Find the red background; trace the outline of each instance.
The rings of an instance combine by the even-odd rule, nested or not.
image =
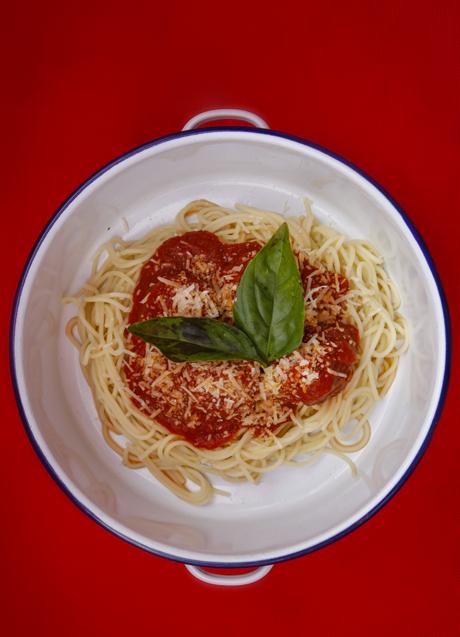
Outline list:
[[[311,555],[276,566],[266,579],[245,589],[216,589],[194,580],[181,565],[148,554],[110,535],[78,510],[47,475],[26,438],[14,403],[6,360],[8,318],[17,281],[34,240],[58,205],[82,180],[113,157],[145,141],[180,129],[187,118],[207,108],[231,106],[251,109],[265,117],[273,128],[302,136],[338,152],[368,172],[398,200],[425,237],[443,281],[451,307],[453,327],[458,326],[458,236],[460,136],[459,132],[460,4],[453,1],[412,1],[282,2],[269,9],[267,2],[111,2],[45,2],[9,2],[2,15],[2,144],[3,310],[1,318],[4,399],[1,472],[2,568],[1,625],[7,635],[81,635],[161,634],[179,631],[191,635],[223,635],[294,631],[314,635],[459,635],[458,610],[459,532],[459,477],[458,372],[454,372],[446,407],[429,450],[409,482],[377,516],[341,541]]]

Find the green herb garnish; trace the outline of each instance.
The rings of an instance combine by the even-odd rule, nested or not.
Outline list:
[[[304,294],[299,271],[289,240],[289,232],[287,224],[283,223],[264,247],[249,263],[239,284],[233,309],[234,323],[250,337],[262,357],[269,362],[288,354],[300,345],[304,332]]]
[[[153,344],[166,356],[175,362],[223,360],[255,360],[264,365],[291,352],[300,345],[304,331],[304,295],[300,275],[290,242],[287,223],[283,223],[268,242],[249,263],[238,286],[233,311],[235,326],[231,326],[219,320],[206,318],[161,317],[135,323],[128,328],[130,332]]]

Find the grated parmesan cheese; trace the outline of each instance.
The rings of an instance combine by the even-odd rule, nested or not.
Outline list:
[[[172,298],[172,304],[173,312],[180,316],[200,317],[204,316],[212,318],[216,318],[220,315],[217,306],[208,290],[203,291],[199,289],[195,282],[188,286],[178,286]]]
[[[327,370],[327,372],[331,375],[344,378],[347,378],[347,374],[339,372],[336,371],[328,367]]]

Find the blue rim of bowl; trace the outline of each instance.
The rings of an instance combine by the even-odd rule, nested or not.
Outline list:
[[[283,562],[309,554],[339,540],[359,527],[376,514],[400,489],[412,473],[427,449],[442,412],[446,397],[450,374],[452,350],[452,341],[448,306],[441,282],[432,258],[424,241],[412,221],[395,200],[372,178],[348,160],[320,145],[293,135],[274,130],[256,129],[242,126],[228,127],[218,126],[175,133],[160,137],[136,147],[119,156],[94,173],[67,198],[51,217],[34,244],[24,266],[14,298],[10,324],[10,369],[17,406],[27,435],[35,451],[46,469],[56,483],[78,508],[104,528],[116,536],[148,552],[173,561],[199,566],[218,568],[238,568],[255,567]],[[42,243],[54,224],[81,192],[111,168],[131,157],[149,148],[180,138],[215,133],[242,132],[258,135],[279,137],[317,150],[349,167],[375,187],[393,206],[399,213],[419,246],[429,267],[437,288],[441,303],[443,314],[446,344],[443,381],[436,409],[429,429],[414,459],[396,485],[371,509],[359,519],[345,529],[325,540],[305,549],[268,559],[237,562],[224,562],[183,558],[169,553],[154,549],[135,540],[118,531],[102,520],[75,496],[58,476],[34,437],[23,406],[18,386],[14,356],[14,341],[18,307],[25,281],[32,263]]]

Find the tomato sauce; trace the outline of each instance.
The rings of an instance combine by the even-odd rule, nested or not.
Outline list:
[[[132,354],[124,365],[124,374],[136,406],[166,427],[170,431],[183,437],[195,447],[213,449],[231,441],[243,427],[250,427],[255,435],[261,435],[288,420],[290,413],[303,404],[314,404],[338,393],[350,379],[357,361],[359,338],[357,329],[346,321],[340,301],[348,289],[348,279],[327,270],[314,268],[304,256],[299,263],[305,294],[306,323],[303,342],[297,350],[264,369],[258,363],[242,361],[174,363],[141,339],[130,334],[126,338]],[[246,266],[262,247],[260,243],[253,241],[226,245],[215,234],[205,231],[193,231],[166,240],[144,266],[134,293],[128,324],[160,316],[209,316],[231,322],[233,304],[237,287]]]

